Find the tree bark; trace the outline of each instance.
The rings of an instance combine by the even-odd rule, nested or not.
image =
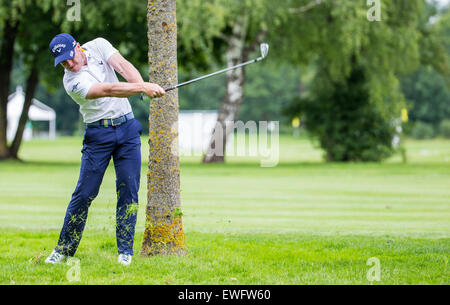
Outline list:
[[[166,93],[164,97],[152,100],[150,105],[149,126],[149,148],[148,197],[146,212],[146,220],[144,236],[141,254],[146,256],[153,255],[184,254],[186,250],[185,237],[182,225],[180,191],[180,173],[178,147],[178,94],[177,89]],[[149,56],[149,80],[166,88],[177,83],[177,37],[176,14],[176,0],[149,0],[147,16],[148,24]]]
[[[228,136],[234,130],[231,128],[227,128],[227,124],[232,124],[237,116],[238,110],[243,98],[244,93],[245,73],[245,68],[241,67],[227,72],[226,81],[227,83],[225,96],[222,101],[217,120],[207,151],[203,158],[203,163],[223,163],[225,160],[226,145]],[[245,16],[239,14],[233,27],[232,34],[227,41],[228,46],[226,55],[228,68],[248,60],[248,52],[246,52],[245,43],[247,28],[247,22]]]
[[[11,72],[12,68],[14,51],[14,46],[18,31],[18,22],[14,23],[10,18],[5,23],[2,37],[0,53],[0,160],[5,159],[10,157],[7,142],[7,106],[9,93]]]
[[[37,86],[39,77],[37,63],[36,59],[33,63],[30,74],[27,79],[24,103],[20,119],[18,125],[16,133],[13,141],[9,149],[11,158],[18,159],[18,153],[27,121],[28,121],[28,114]]]

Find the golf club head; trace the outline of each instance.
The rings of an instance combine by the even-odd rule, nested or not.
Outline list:
[[[261,58],[263,59],[267,56],[269,49],[269,45],[266,43],[262,43],[260,46],[261,54]]]

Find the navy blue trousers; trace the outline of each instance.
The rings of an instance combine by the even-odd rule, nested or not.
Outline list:
[[[117,199],[116,216],[116,234],[118,253],[133,255],[133,244],[137,214],[138,194],[140,182],[141,156],[141,146],[140,137],[142,130],[140,123],[134,118],[120,125],[107,127],[101,126],[87,127],[84,136],[79,180],[66,211],[64,222],[60,235],[56,251],[65,255],[73,256],[78,248],[86,222],[89,207],[98,194],[106,168],[112,157],[115,166]]]

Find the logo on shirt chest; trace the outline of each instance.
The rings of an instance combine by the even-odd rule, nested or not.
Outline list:
[[[73,84],[72,91],[73,91],[77,90],[78,86],[80,83],[79,81],[78,84],[77,82],[74,86]]]

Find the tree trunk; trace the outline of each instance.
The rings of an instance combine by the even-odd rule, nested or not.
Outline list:
[[[18,30],[18,24],[9,19],[5,23],[2,37],[0,53],[0,160],[5,159],[10,157],[7,142],[7,107],[10,85],[10,79],[12,67],[14,51],[14,46]]]
[[[226,92],[221,105],[215,127],[213,131],[209,146],[206,153],[203,158],[203,163],[223,163],[225,160],[225,155],[227,139],[233,128],[227,128],[227,124],[233,124],[237,116],[238,110],[243,98],[245,77],[245,68],[241,67],[227,72],[226,80],[227,82]],[[248,60],[248,53],[245,47],[245,42],[247,30],[247,22],[245,16],[239,14],[233,27],[232,34],[227,41],[227,66],[230,67]]]
[[[23,108],[14,139],[10,147],[10,154],[11,158],[18,159],[18,153],[20,145],[22,141],[23,133],[25,129],[26,124],[28,120],[28,113],[37,87],[38,81],[38,70],[37,63],[36,59],[33,63],[30,74],[27,80],[26,86],[25,97]]]
[[[149,146],[148,201],[146,211],[146,220],[143,244],[141,254],[146,256],[160,254],[164,255],[171,254],[181,255],[185,253],[185,237],[182,225],[180,191],[180,173],[178,149],[178,93],[176,89],[167,93],[164,97],[152,100],[150,105],[149,126]],[[148,23],[149,57],[149,63],[150,69],[149,80],[166,88],[177,83],[177,38],[176,15],[176,0],[159,1],[155,0],[149,0],[147,17]]]

